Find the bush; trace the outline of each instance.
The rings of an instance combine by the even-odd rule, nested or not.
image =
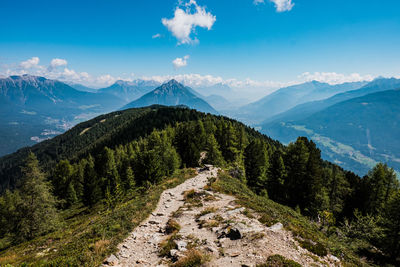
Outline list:
[[[182,228],[181,227],[177,221],[173,219],[169,219],[166,225],[166,229],[165,230],[167,234],[171,234],[173,233],[180,232],[178,231]]]
[[[302,266],[298,263],[292,260],[286,258],[280,255],[275,255],[268,257],[268,258],[265,264],[258,264],[257,267],[300,267]]]
[[[202,266],[208,259],[208,257],[199,251],[197,250],[191,249],[186,252],[184,257],[180,259],[174,264],[171,266],[178,267],[191,267]]]
[[[314,245],[311,241],[307,240],[300,240],[298,241],[300,245],[300,246],[317,255],[321,257],[323,257],[327,255],[328,254],[327,250],[325,246],[318,242],[317,241]]]

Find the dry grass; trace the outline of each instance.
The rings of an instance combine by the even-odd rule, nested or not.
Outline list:
[[[207,215],[205,214],[215,213],[218,209],[214,207],[208,207],[204,209],[198,214],[196,216],[197,219],[201,217],[202,216]]]
[[[159,255],[163,257],[165,256],[169,256],[172,249],[176,249],[177,247],[176,243],[173,241],[180,239],[181,237],[182,236],[175,234],[171,234],[173,235],[168,236],[165,240],[160,243],[160,250]]]
[[[100,240],[96,242],[95,242],[94,246],[94,250],[97,255],[101,255],[106,251],[108,246],[109,246],[110,242],[109,240]]]
[[[184,257],[180,259],[175,263],[171,266],[178,267],[191,267],[202,266],[205,262],[209,261],[209,257],[198,250],[192,249],[186,252]]]
[[[166,226],[165,230],[167,234],[178,233],[181,228],[181,227],[177,221],[173,219],[169,219],[166,225]]]

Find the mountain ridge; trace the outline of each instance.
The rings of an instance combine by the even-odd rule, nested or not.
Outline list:
[[[195,95],[190,87],[186,87],[174,79],[173,79],[168,82],[163,84],[152,91],[144,95],[138,99],[122,107],[122,109],[143,107],[156,104],[168,106],[185,105],[203,112],[218,114],[216,110],[203,99]]]

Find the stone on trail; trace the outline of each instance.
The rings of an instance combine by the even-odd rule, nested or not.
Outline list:
[[[116,256],[112,254],[109,258],[106,259],[104,263],[110,265],[110,266],[114,266],[118,264],[118,258]]]
[[[270,227],[268,227],[269,230],[274,231],[274,232],[279,231],[283,229],[283,224],[279,222],[275,224]]]

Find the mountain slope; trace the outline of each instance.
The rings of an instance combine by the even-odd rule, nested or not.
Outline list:
[[[255,123],[260,122],[275,115],[283,112],[298,105],[306,102],[324,99],[339,93],[360,88],[366,83],[363,82],[347,83],[336,85],[330,85],[325,83],[321,83],[316,81],[306,83],[283,88],[282,88],[267,96],[253,103],[244,106],[239,109],[234,116],[240,120],[250,123]]]
[[[6,78],[0,80],[0,111],[2,115],[0,119],[0,156],[5,154],[10,153],[23,146],[32,145],[37,142],[60,133],[69,128],[76,123],[93,117],[101,113],[109,112],[121,106],[123,101],[116,97],[100,93],[81,92],[61,82],[40,77],[26,75],[22,76],[13,76]]]
[[[136,80],[131,82],[119,80],[112,85],[106,88],[99,89],[98,92],[105,93],[113,95],[122,99],[127,103],[137,99],[149,92],[153,90],[161,84],[155,81]]]
[[[213,108],[205,101],[197,96],[192,92],[190,88],[186,87],[179,83],[175,80],[171,80],[150,92],[138,99],[128,104],[121,109],[125,109],[149,106],[155,104],[170,106],[185,105],[191,108],[199,110],[199,111],[217,114],[218,112]]]
[[[329,98],[323,100],[317,101],[313,101],[298,105],[286,111],[271,117],[265,120],[262,124],[266,124],[273,121],[279,122],[292,121],[304,119],[311,115],[328,107],[337,103],[348,100],[354,98],[363,96],[372,93],[381,91],[392,90],[400,88],[400,80],[393,78],[387,79],[383,78],[379,78],[367,84],[359,89],[337,94]]]
[[[378,162],[386,162],[399,171],[400,169],[400,143],[398,139],[400,135],[400,90],[387,90],[389,91],[378,92],[340,102],[315,113],[304,119],[291,121],[267,123],[262,126],[263,132],[284,142],[294,141],[299,135],[304,135],[314,139],[320,146],[325,156],[325,158],[337,163],[345,168],[354,170],[360,174],[364,174],[373,166]],[[359,94],[362,92],[348,92],[346,96]],[[377,87],[365,87],[369,90]]]

